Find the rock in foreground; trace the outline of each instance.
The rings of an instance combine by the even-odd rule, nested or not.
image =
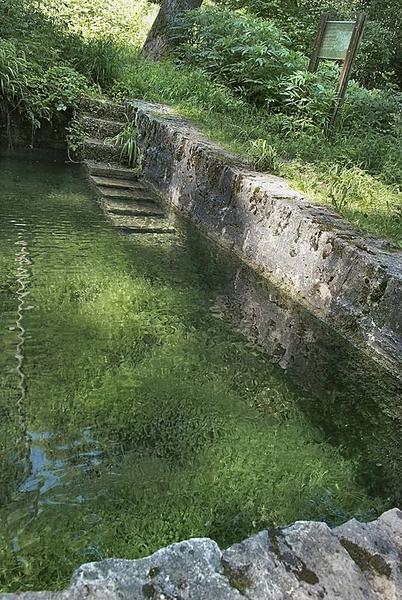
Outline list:
[[[326,524],[318,522],[297,522],[293,525],[279,530],[263,531],[222,552],[215,542],[207,538],[195,539],[174,544],[157,552],[149,557],[137,560],[111,559],[83,565],[75,572],[70,589],[56,593],[40,592],[0,595],[0,600],[79,600],[83,599],[128,600],[230,600],[246,598],[252,600],[303,600],[307,599],[350,600],[396,600],[402,598],[402,512],[396,508],[385,513],[378,520],[368,523],[360,523],[354,519],[332,530]]]

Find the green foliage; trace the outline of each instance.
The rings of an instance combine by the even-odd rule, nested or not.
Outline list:
[[[267,139],[256,138],[258,139],[253,140],[251,145],[250,156],[254,166],[259,170],[263,170],[274,172],[278,171],[278,155],[276,149],[268,143]]]
[[[15,45],[10,41],[0,41],[0,67],[1,109],[4,113],[9,114],[17,110],[32,123],[34,127],[40,126],[40,119],[49,119],[53,113],[65,111],[69,107],[73,107],[77,104],[79,96],[87,89],[86,80],[73,69],[66,66],[55,66],[45,70],[39,65],[28,61],[24,53],[18,51]]]
[[[63,112],[70,108],[76,107],[80,97],[87,89],[87,80],[70,66],[56,66],[45,69],[38,64],[28,61],[24,53],[18,51],[15,45],[10,41],[0,41],[0,86],[2,91],[0,105],[2,112],[9,115],[16,110],[31,123],[34,128],[39,126],[42,119],[49,119],[58,112]]]
[[[402,194],[397,186],[386,186],[377,179],[355,165],[336,163],[333,158],[318,164],[308,164],[297,161],[281,164],[281,171],[284,176],[290,178],[300,190],[306,193],[308,197],[320,203],[331,203],[334,208],[361,230],[369,232],[375,236],[383,236],[393,240],[396,248],[400,248],[402,240]]]
[[[0,5],[0,34],[10,39],[0,39],[0,78],[2,93],[1,110],[8,115],[17,111],[32,124],[33,128],[39,127],[42,119],[50,120],[57,112],[64,112],[77,106],[80,96],[88,90],[88,80],[75,69],[72,64],[66,64],[58,60],[61,49],[51,45],[59,43],[62,47],[67,38],[34,9],[33,3],[18,1],[14,4],[7,2]],[[28,36],[27,27],[33,27],[33,36]],[[10,22],[3,21],[3,17],[8,17],[15,28],[10,28]],[[23,37],[27,35],[28,43]]]
[[[145,40],[148,29],[151,25],[156,14],[159,9],[158,5],[146,0],[112,0],[105,1],[95,0],[41,0],[41,8],[44,13],[63,25],[62,26],[73,34],[85,40],[111,39],[115,41],[117,45],[128,44],[140,48]]]
[[[271,22],[223,9],[208,8],[203,10],[190,12],[183,18],[179,31],[190,29],[189,39],[179,47],[178,56],[180,64],[192,64],[219,82],[223,82],[249,102],[282,114],[283,132],[295,134],[308,129],[313,134],[315,130],[325,128],[334,100],[339,68],[330,63],[323,63],[316,74],[306,72],[307,58],[289,49],[289,38]],[[399,135],[402,110],[401,96],[390,87],[384,91],[374,90],[370,92],[355,83],[349,87],[347,115],[344,122],[346,126],[354,125],[358,118],[366,120],[365,126],[378,131]]]
[[[76,70],[69,66],[58,65],[50,68],[43,74],[40,93],[44,104],[48,109],[50,113],[66,111],[68,108],[72,109],[77,107],[80,99],[83,94],[87,89],[87,81],[85,77],[79,74]]]
[[[218,4],[228,6],[233,9],[246,9],[248,13],[271,20],[290,37],[290,47],[307,55],[311,53],[321,14],[327,12],[340,19],[354,19],[359,11],[367,12],[368,20],[362,44],[357,59],[354,71],[354,75],[359,82],[370,87],[382,85],[384,81],[394,77],[395,71],[400,84],[402,80],[402,13],[399,0],[322,0],[250,0],[218,0]]]
[[[104,89],[108,88],[119,78],[121,65],[123,61],[122,49],[116,45],[116,42],[110,38],[103,38],[97,39],[95,38],[88,41],[83,44],[81,56],[74,57],[73,61],[76,68],[87,76],[92,81]]]
[[[98,0],[87,2],[72,0],[57,1],[45,0],[39,3],[34,0],[3,0],[0,4],[0,60],[1,110],[6,113],[17,111],[30,121],[34,127],[39,127],[42,119],[50,119],[58,112],[74,109],[81,95],[91,87],[107,89],[118,79],[122,63],[129,58],[129,53],[124,53],[122,46],[127,41],[140,43],[146,29],[140,27],[140,20],[147,19],[147,14],[152,15],[152,6],[142,1],[134,6],[132,2],[109,2],[106,6]]]
[[[189,12],[184,15],[178,28],[179,39],[182,35],[182,31],[191,31],[187,41],[179,46],[178,57],[181,62],[193,64],[216,80],[224,83],[253,103],[268,107],[281,105],[280,87],[278,83],[305,65],[303,57],[288,48],[289,40],[277,27],[270,22],[225,10],[219,10],[215,8],[208,9]]]
[[[351,82],[346,100],[342,110],[342,118],[344,127],[349,129],[360,130],[362,126],[367,130],[385,135],[393,136],[397,137],[402,135],[402,94],[397,89],[390,87],[380,90],[376,89],[368,90],[359,86],[355,82]]]
[[[128,120],[123,130],[119,132],[116,136],[108,140],[111,144],[120,149],[120,154],[121,160],[125,161],[130,167],[134,167],[137,160],[138,150],[136,139],[136,129],[135,125],[132,121]]]
[[[390,56],[389,67],[388,65],[384,72],[395,71],[400,88],[402,85],[402,13],[399,0],[371,0],[368,7],[368,15],[371,22],[380,24],[381,28],[378,28],[378,33],[375,37],[381,48],[384,48],[384,41],[388,46],[388,50],[385,56]],[[382,27],[384,32],[383,43],[379,39]],[[363,9],[367,3],[363,0],[360,0],[359,4]],[[372,51],[378,54],[377,48],[372,47]],[[376,78],[378,69],[376,66],[374,71]]]
[[[353,77],[363,85],[369,87],[384,87],[388,82],[395,79],[393,70],[395,66],[394,58],[395,52],[393,36],[389,29],[380,23],[375,21],[368,21],[365,27],[364,33],[355,62],[353,69]]]
[[[335,69],[325,66],[317,73],[312,74],[304,70],[295,72],[287,77],[284,77],[280,83],[282,103],[281,111],[283,131],[297,136],[300,132],[310,130],[313,136],[317,129],[324,130],[331,112],[335,97],[336,77]]]
[[[69,158],[72,162],[75,158],[79,158],[84,141],[85,133],[79,120],[74,117],[70,122],[66,128],[67,133],[66,138]]]
[[[367,198],[368,189],[367,180],[363,171],[357,167],[347,168],[343,168],[338,165],[330,166],[328,173],[329,179],[329,198],[336,209],[340,211],[353,201],[361,202]]]
[[[20,101],[27,98],[27,94],[28,82],[27,83],[28,64],[24,55],[18,55],[15,45],[12,42],[0,39],[0,92],[1,90],[0,102],[1,110],[6,112],[15,108]]]

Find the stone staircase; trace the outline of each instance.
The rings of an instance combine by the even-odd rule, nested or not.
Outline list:
[[[140,180],[134,169],[129,167],[121,160],[120,150],[110,143],[109,139],[115,136],[124,128],[126,117],[124,105],[108,102],[85,99],[81,104],[81,108],[77,117],[80,125],[85,134],[82,151],[82,157],[91,183],[99,194],[101,205],[108,217],[123,235],[150,234],[173,234],[175,230],[168,216],[158,205],[156,196],[146,184]]]

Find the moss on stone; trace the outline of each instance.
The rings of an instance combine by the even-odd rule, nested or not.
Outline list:
[[[366,571],[370,570],[389,578],[392,573],[391,568],[380,554],[372,554],[366,549],[345,538],[340,538],[340,542],[347,552],[362,571]]]
[[[236,568],[231,567],[228,563],[223,563],[223,572],[225,576],[228,580],[230,585],[237,590],[242,594],[251,586],[251,580],[248,574],[249,566],[238,567]]]
[[[295,575],[299,580],[307,583],[310,585],[314,585],[319,583],[319,579],[317,575],[311,570],[307,568],[306,564],[300,559],[300,567],[293,571]]]
[[[149,577],[153,578],[157,576],[160,572],[160,567],[156,566],[152,566],[154,567],[151,567],[148,574],[149,574]]]

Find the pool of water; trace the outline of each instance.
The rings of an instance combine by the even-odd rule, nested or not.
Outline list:
[[[333,525],[353,515],[369,518],[395,502],[396,494],[390,495],[382,466],[387,463],[388,472],[399,469],[399,416],[364,398],[338,397],[321,409],[323,399],[304,392],[225,320],[218,299],[235,269],[185,222],[177,221],[177,235],[119,235],[100,210],[79,166],[53,161],[50,155],[2,153],[0,168],[0,590],[61,588],[79,564],[112,556],[134,558],[146,555],[164,545],[193,536],[210,536],[225,546],[269,525],[281,525],[297,519],[324,519]],[[366,422],[370,440],[363,443]]]

